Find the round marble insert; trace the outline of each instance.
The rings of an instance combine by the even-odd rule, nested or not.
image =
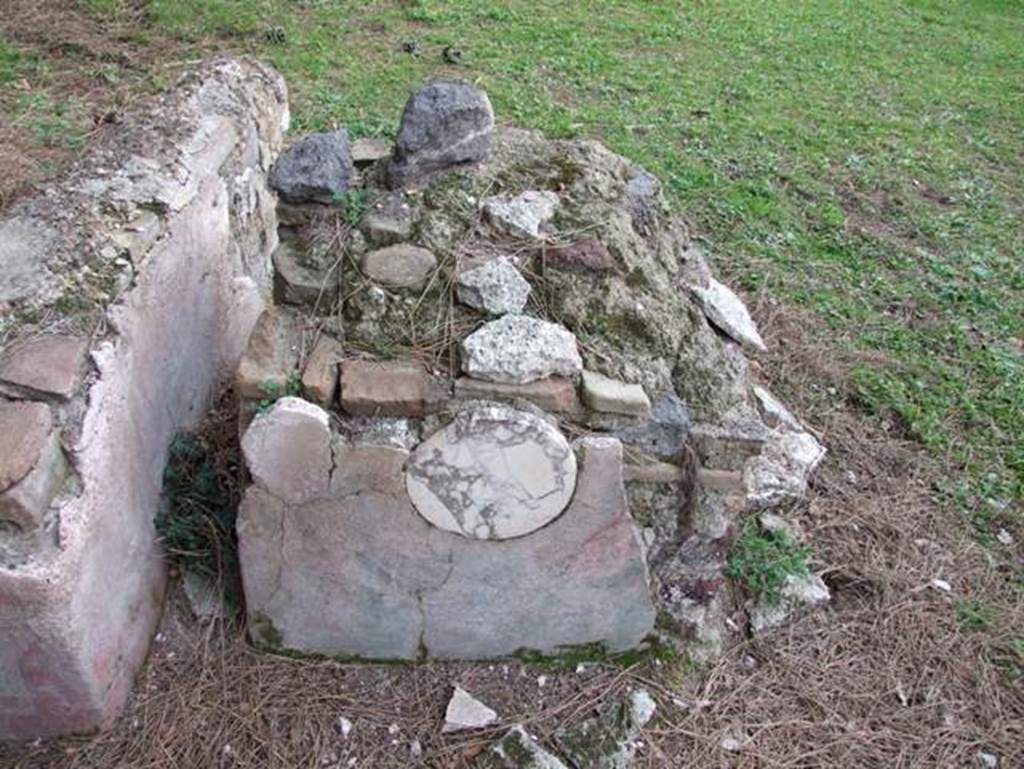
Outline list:
[[[497,404],[478,404],[461,411],[449,425],[419,445],[411,455],[406,471],[406,487],[413,505],[425,519],[439,528],[471,538],[486,540],[501,540],[525,535],[543,526],[558,516],[569,503],[576,485],[577,465],[574,452],[558,429],[539,417],[527,412]]]

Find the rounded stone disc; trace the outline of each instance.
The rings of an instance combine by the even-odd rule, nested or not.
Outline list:
[[[411,502],[425,519],[439,528],[471,538],[486,540],[502,540],[525,535],[543,526],[558,516],[569,503],[576,484],[577,466],[574,452],[558,429],[535,415],[503,405],[482,404],[465,409],[444,429],[436,433],[416,448],[407,464],[406,485]]]

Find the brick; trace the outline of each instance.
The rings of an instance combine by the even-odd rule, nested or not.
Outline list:
[[[317,340],[302,373],[303,394],[310,400],[326,408],[332,404],[338,386],[339,366],[344,354],[344,346],[332,337],[322,335]]]
[[[77,392],[83,380],[85,359],[88,343],[86,339],[66,335],[50,334],[29,339],[19,344],[5,354],[0,362],[0,383],[31,392],[67,400]]]
[[[504,401],[521,399],[531,403],[547,411],[562,413],[577,413],[581,408],[574,384],[570,380],[560,377],[550,377],[525,384],[498,383],[479,380],[469,377],[461,377],[455,381],[455,394],[458,398]]]
[[[342,364],[340,373],[341,403],[343,409],[350,414],[361,416],[412,417],[435,412],[443,408],[449,397],[448,389],[439,378],[429,374],[423,366],[411,361],[383,361],[349,360]]]

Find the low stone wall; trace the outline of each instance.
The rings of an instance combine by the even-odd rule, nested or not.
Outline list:
[[[271,288],[270,256],[277,244],[276,200],[265,184],[288,124],[287,92],[279,74],[257,63],[220,59],[205,63],[170,92],[117,121],[60,183],[17,204],[0,221],[0,608],[0,739],[25,738],[96,728],[120,710],[144,656],[162,605],[166,571],[153,529],[167,449],[172,436],[201,417],[224,377],[233,372]]]

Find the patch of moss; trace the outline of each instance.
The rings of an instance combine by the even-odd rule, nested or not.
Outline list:
[[[561,647],[558,652],[549,653],[528,649],[521,649],[515,652],[513,656],[520,661],[535,667],[559,671],[574,670],[581,664],[601,664],[624,668],[629,668],[647,662],[658,660],[665,662],[671,662],[677,659],[677,651],[662,642],[656,636],[650,635],[645,640],[646,648],[628,650],[621,652],[611,652],[604,644],[599,642]]]
[[[280,652],[283,640],[281,635],[270,618],[261,612],[256,612],[249,619],[249,636],[256,647],[264,650]]]

